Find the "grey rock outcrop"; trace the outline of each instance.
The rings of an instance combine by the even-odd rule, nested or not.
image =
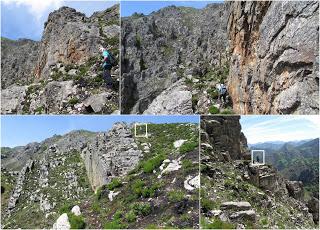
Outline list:
[[[181,115],[189,114],[193,114],[192,105],[192,94],[184,83],[184,81],[180,80],[172,85],[172,86],[165,90],[152,101],[147,110],[144,111],[143,114],[183,114]]]
[[[83,64],[93,56],[99,55],[99,46],[109,45],[104,43],[104,34],[99,32],[103,29],[101,27],[102,16],[105,24],[119,20],[119,14],[117,14],[120,5],[117,5],[112,8],[100,13],[93,14],[89,19],[82,13],[78,12],[74,9],[67,7],[61,7],[60,9],[50,13],[44,29],[43,36],[41,40],[41,44],[39,50],[39,56],[35,70],[35,75],[38,77],[48,77],[51,65],[53,66],[60,62],[66,64]],[[116,33],[112,33],[114,36],[118,36],[120,32]],[[108,32],[109,28],[103,28]],[[119,31],[119,27],[117,27],[118,31]]]
[[[287,181],[286,185],[289,195],[298,200],[303,200],[304,194],[303,183],[300,181]]]
[[[308,201],[307,206],[309,208],[309,212],[312,214],[314,222],[317,224],[319,223],[319,199],[318,199],[314,197],[313,197]]]
[[[212,156],[214,160],[223,161],[227,161],[239,159],[242,159],[247,152],[246,139],[241,131],[241,126],[239,122],[240,116],[202,116],[201,127],[202,128],[201,139],[202,143],[206,143],[210,145],[210,148],[206,145],[201,146],[204,152],[206,152]]]
[[[22,113],[23,111],[23,104],[21,104],[21,101],[24,101],[25,98],[27,93],[27,87],[25,86],[15,86],[15,85],[8,88],[4,89],[1,90],[1,113],[4,114],[9,114]]]
[[[4,89],[16,83],[25,84],[29,83],[34,77],[32,72],[37,60],[39,48],[39,42],[34,41],[26,39],[20,39],[16,41],[8,39],[2,37],[1,40],[1,88]]]
[[[119,11],[119,3],[103,11],[94,13],[90,18],[74,9],[67,7],[62,7],[50,14],[46,23],[41,41],[37,42],[26,40],[13,41],[3,38],[1,43],[2,53],[1,59],[2,71],[1,75],[2,83],[1,100],[2,98],[1,114],[73,114],[104,113],[109,114],[119,109],[119,65],[114,66],[111,71],[113,86],[107,89],[102,75],[103,70],[100,65],[102,61],[100,46],[107,48],[118,61],[119,57],[119,36],[120,32]],[[91,97],[101,99],[105,94],[109,95],[103,104],[95,107],[86,107],[83,102]]]
[[[122,48],[121,52],[122,72],[122,113],[143,113],[161,92],[169,88],[173,83],[186,76],[197,77],[202,76],[215,67],[221,64],[226,47],[226,26],[227,18],[226,9],[224,4],[211,4],[200,10],[187,7],[180,7],[172,6],[164,8],[147,16],[134,14],[130,17],[122,18],[122,31],[121,36]],[[161,110],[160,112],[169,113]]]
[[[319,114],[319,72],[318,68],[319,62],[319,2],[313,1],[294,2],[290,1],[257,1],[253,2],[237,1],[229,3],[230,9],[228,24],[228,32],[231,53],[230,72],[228,79],[228,88],[233,101],[233,108],[237,113],[244,114],[252,113],[259,114]]]
[[[117,123],[106,133],[100,133],[96,138],[94,142],[89,144],[82,152],[82,157],[85,163],[87,174],[93,190],[95,190],[99,187],[110,182],[113,177],[124,175],[135,167],[138,163],[142,156],[142,152],[139,149],[132,136],[131,127],[124,123]]]
[[[19,173],[16,183],[15,189],[14,189],[12,194],[9,199],[8,207],[7,211],[9,212],[15,207],[18,200],[22,191],[23,185],[24,184],[25,176],[27,172],[32,170],[33,164],[34,162],[31,160],[29,160]]]

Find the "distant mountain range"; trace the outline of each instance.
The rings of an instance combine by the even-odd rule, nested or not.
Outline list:
[[[305,143],[310,141],[314,139],[306,139],[304,140],[300,140],[287,142],[281,141],[277,141],[261,142],[253,144],[248,144],[249,148],[252,149],[256,149],[260,148],[263,149],[265,148],[272,149],[276,150],[281,148],[284,144],[289,144],[293,146],[298,146]]]
[[[307,190],[314,196],[318,196],[319,191],[318,187],[319,175],[319,138],[314,139],[300,140],[299,141],[283,142],[279,141],[271,142],[267,142],[248,145],[250,149],[261,149],[265,150],[265,156],[266,162],[275,166],[281,174],[291,180],[298,180],[303,182]]]

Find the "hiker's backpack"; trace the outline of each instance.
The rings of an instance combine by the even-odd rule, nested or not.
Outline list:
[[[220,87],[220,94],[226,94],[227,90],[226,86],[222,84]]]
[[[107,52],[109,53],[108,57],[108,61],[111,66],[116,66],[117,65],[117,61],[115,57],[114,59],[114,56],[110,53],[112,52]]]

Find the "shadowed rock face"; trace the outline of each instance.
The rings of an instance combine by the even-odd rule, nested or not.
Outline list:
[[[173,6],[164,8],[147,16],[139,15],[135,15],[122,19],[122,32],[121,36],[122,50],[122,113],[142,113],[147,110],[149,106],[164,90],[169,88],[173,83],[188,75],[195,76],[203,75],[217,65],[221,64],[222,56],[226,48],[226,16],[225,5],[221,4],[212,4],[201,10],[184,7],[177,7]],[[158,112],[165,113],[169,113],[164,106],[158,111],[150,110],[154,113]],[[175,98],[170,99],[175,102]]]
[[[244,135],[241,131],[241,126],[239,122],[240,116],[202,116],[201,128],[205,131],[201,134],[201,140],[211,145],[215,156],[212,157],[218,157],[220,161],[223,159],[228,161],[232,159],[235,160],[242,159],[247,152],[247,143],[246,139]]]
[[[294,2],[284,1],[269,2],[259,1],[257,2],[235,2],[229,3],[230,9],[228,24],[228,34],[231,53],[230,72],[228,80],[228,86],[233,102],[233,108],[237,113],[246,114],[250,113],[261,114],[271,113],[278,114],[317,114],[319,110],[319,80],[318,73],[319,57],[318,53],[319,27],[319,3],[315,1]]]
[[[37,60],[39,50],[40,42],[38,42],[26,39],[21,39],[17,41],[12,40],[1,37],[1,89],[7,88],[9,86],[15,83],[25,84],[32,81],[33,77],[32,72]]]

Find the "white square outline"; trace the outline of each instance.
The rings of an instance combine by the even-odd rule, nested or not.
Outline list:
[[[251,150],[251,164],[254,165],[264,165],[265,163],[265,150]],[[253,163],[253,153],[255,152],[262,152],[263,156],[263,163]]]
[[[135,123],[135,137],[141,137],[148,138],[148,132],[146,131],[148,131],[147,127],[147,123],[141,123],[139,124]],[[137,135],[137,125],[140,126],[145,125],[145,131],[146,129],[145,135]]]

